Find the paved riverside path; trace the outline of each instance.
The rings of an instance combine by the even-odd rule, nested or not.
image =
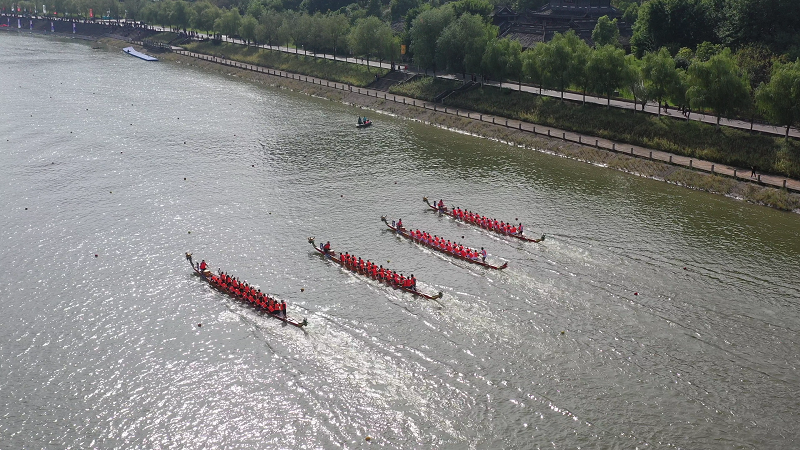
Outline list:
[[[745,169],[637,146],[562,130],[557,128],[538,125],[527,122],[445,106],[412,98],[371,89],[356,87],[347,84],[255,65],[188,51],[175,48],[174,53],[237,68],[305,82],[385,100],[467,118],[562,140],[652,160],[664,162],[697,170],[731,177],[740,180],[778,188],[783,188],[800,193],[800,180],[771,175],[757,174],[753,177],[751,169]]]

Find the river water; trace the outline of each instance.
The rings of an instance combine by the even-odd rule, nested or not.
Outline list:
[[[0,78],[4,95],[0,117],[0,348],[0,448],[335,448],[490,449],[579,448],[786,449],[800,446],[799,354],[800,306],[800,217],[794,215],[436,128],[172,63],[147,63],[117,51],[93,50],[87,43],[0,33]],[[290,315],[309,319],[306,330],[288,327],[216,291],[192,274],[183,255],[187,251],[287,301]],[[312,252],[308,236],[419,278],[422,289],[445,294],[439,301],[418,299],[346,272]],[[492,261],[509,260],[507,271],[489,271],[425,250],[386,231],[381,216],[489,251]],[[426,211],[423,195],[501,219],[525,222],[528,235],[547,234],[541,245],[503,238]],[[363,131],[353,127],[359,113],[377,122]]]

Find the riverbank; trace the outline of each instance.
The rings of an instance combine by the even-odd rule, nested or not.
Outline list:
[[[501,141],[509,144],[581,161],[698,190],[719,194],[786,211],[800,212],[800,195],[782,189],[767,187],[751,182],[722,175],[702,172],[659,161],[639,158],[561,139],[557,139],[475,119],[409,104],[405,104],[378,97],[362,94],[359,89],[351,91],[313,79],[299,77],[277,76],[267,73],[234,67],[175,53],[166,53],[158,56],[163,60],[221,73],[268,85],[287,89],[306,94],[405,118],[444,128],[466,133],[479,137]],[[108,47],[120,50],[130,44],[115,39],[104,38],[99,41]]]

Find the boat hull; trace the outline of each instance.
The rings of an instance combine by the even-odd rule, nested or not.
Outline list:
[[[545,236],[544,234],[539,238],[532,238],[519,234],[514,234],[504,233],[498,230],[480,225],[480,224],[462,220],[457,217],[450,211],[446,209],[440,211],[436,206],[431,204],[425,196],[423,199],[430,209],[450,217],[457,221],[478,227],[497,234],[514,238],[528,242],[538,243],[545,240]]]
[[[331,251],[327,256],[321,248],[314,243],[314,239],[309,238],[309,242],[316,251],[322,255],[327,257],[335,263],[353,272],[363,275],[380,282],[390,287],[407,292],[413,295],[422,297],[428,299],[437,299],[443,296],[442,292],[432,296],[418,291],[393,284],[383,280],[379,280],[366,273],[360,271],[355,271],[348,267]]]
[[[496,270],[502,270],[508,267],[508,262],[504,262],[501,266],[497,266],[481,261],[458,255],[447,251],[423,241],[417,239],[412,236],[404,229],[398,229],[387,222],[385,217],[381,217],[381,220],[386,224],[388,228],[395,232],[399,235],[419,244],[427,247],[449,256],[477,265]]]
[[[205,274],[193,265],[189,254],[187,254],[187,258],[194,273],[205,281],[212,287],[220,291],[233,297],[246,302],[241,296],[238,296],[234,293],[214,283],[210,278],[211,272],[207,270]],[[300,328],[304,327],[307,323],[305,319],[301,322],[288,316],[285,317],[277,313],[269,312],[267,309],[254,304],[248,303],[249,304],[258,310],[263,312],[272,317],[290,325]]]

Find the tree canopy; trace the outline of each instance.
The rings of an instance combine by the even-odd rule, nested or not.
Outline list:
[[[638,11],[638,17],[634,25],[631,41],[632,51],[640,58],[647,52],[654,51],[662,47],[667,47],[673,55],[679,48],[684,47],[694,48],[700,43],[705,41],[714,42],[718,40],[715,31],[718,22],[713,0],[651,0],[641,5]]]
[[[411,46],[411,50],[414,56],[414,60],[421,68],[425,69],[432,68],[436,71],[436,58],[437,40],[442,32],[455,18],[455,14],[451,6],[446,6],[438,8],[426,10],[419,14],[414,20],[410,30]]]
[[[606,15],[599,18],[591,36],[596,47],[607,45],[612,45],[620,48],[620,35],[617,18],[612,20]]]
[[[794,125],[800,125],[800,58],[793,63],[787,64],[775,63],[769,83],[762,83],[758,89],[756,99],[759,108],[772,122],[786,127],[786,139],[788,139],[789,128]]]
[[[690,66],[688,71],[690,87],[687,94],[692,106],[698,108],[710,108],[714,110],[717,116],[717,126],[722,115],[732,115],[736,112],[746,107],[749,100],[749,87],[746,79],[736,65],[730,50],[726,48],[720,53],[712,57],[707,61],[696,61]]]

